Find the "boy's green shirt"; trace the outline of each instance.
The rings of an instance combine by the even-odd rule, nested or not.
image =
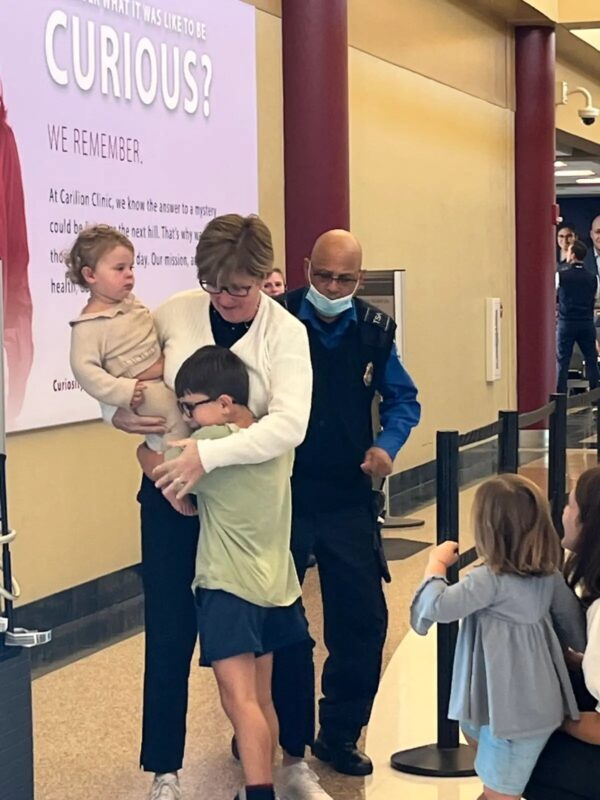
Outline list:
[[[293,460],[293,451],[274,459],[258,464],[236,465],[215,469],[201,478],[192,491],[197,495],[201,526],[196,561],[196,575],[192,586],[226,591],[259,606],[289,606],[300,596],[301,592],[290,550],[291,518],[291,500],[290,477]],[[203,427],[191,435],[196,439],[215,439],[235,434],[240,430],[235,424]]]

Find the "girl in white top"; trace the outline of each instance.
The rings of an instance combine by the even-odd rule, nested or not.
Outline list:
[[[580,722],[567,721],[563,729],[576,738],[595,744],[600,744],[600,467],[594,467],[586,471],[580,476],[574,489],[570,492],[568,504],[563,513],[564,537],[562,546],[571,551],[565,566],[565,574],[568,582],[580,595],[587,618],[587,645],[584,654],[573,654],[571,661],[580,661],[587,689],[597,702],[596,711],[582,712]]]
[[[71,250],[65,256],[69,281],[90,291],[89,301],[77,318],[72,321],[70,361],[73,373],[84,390],[100,402],[128,408],[142,415],[158,415],[167,418],[165,440],[179,439],[188,435],[189,430],[178,411],[174,394],[163,382],[164,361],[150,311],[131,293],[134,286],[134,249],[130,239],[108,225],[94,225],[80,232]],[[160,451],[163,447],[161,438],[148,439],[148,445]]]
[[[587,688],[588,697],[580,690],[578,698],[581,708],[579,721],[565,720],[561,731],[554,733],[541,755],[525,793],[526,800],[598,800],[600,794],[600,466],[587,470],[580,476],[563,512],[564,547],[571,551],[564,570],[567,581],[580,595],[587,617],[587,643],[584,654],[571,651],[567,657],[578,689]],[[586,683],[582,686],[581,676]]]

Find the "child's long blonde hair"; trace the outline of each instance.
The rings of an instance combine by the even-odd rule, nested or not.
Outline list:
[[[537,486],[531,481],[516,474],[502,474],[481,484],[476,493],[473,508],[473,519],[477,552],[492,571],[498,574],[535,575],[548,575],[560,568],[562,556],[560,541],[550,516],[548,503]]]

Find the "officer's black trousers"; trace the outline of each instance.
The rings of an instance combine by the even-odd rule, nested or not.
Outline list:
[[[191,586],[194,575],[199,522],[197,517],[186,517],[176,512],[149,480],[144,476],[138,499],[141,504],[142,556],[142,571],[145,596],[145,666],[142,746],[140,759],[141,765],[145,770],[162,773],[176,771],[182,767],[185,739],[190,664],[197,636],[196,612]]]
[[[303,580],[309,553],[314,552],[318,563],[323,603],[325,645],[328,651],[322,678],[322,698],[319,705],[319,721],[324,738],[330,743],[356,742],[369,717],[379,682],[383,648],[387,630],[387,610],[382,588],[380,566],[374,543],[374,523],[369,507],[361,506],[337,511],[294,516],[292,527],[292,551],[300,580]],[[301,756],[314,737],[314,680],[311,643],[279,650],[274,658],[273,697],[279,718],[281,746],[292,755]]]

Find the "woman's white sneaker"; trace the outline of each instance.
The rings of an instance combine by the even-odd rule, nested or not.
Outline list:
[[[147,800],[182,800],[182,794],[177,774],[167,773],[165,774],[159,774],[155,775]]]
[[[277,793],[280,800],[334,800],[321,786],[318,777],[304,760],[289,766],[281,767],[278,774]]]

